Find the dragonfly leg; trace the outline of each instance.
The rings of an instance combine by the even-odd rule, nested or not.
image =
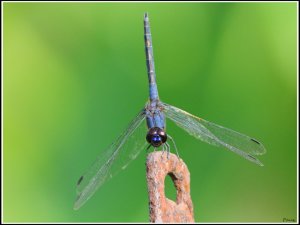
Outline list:
[[[165,150],[166,152],[166,147],[164,143],[162,146],[162,155],[163,157]]]
[[[150,143],[149,145],[146,149],[147,152],[152,145]]]
[[[170,139],[173,144],[176,151],[177,157],[180,158],[179,155],[175,142],[173,138],[168,134],[168,138]]]
[[[169,159],[170,150],[170,146],[166,141],[165,146],[166,144],[167,154],[167,158]]]

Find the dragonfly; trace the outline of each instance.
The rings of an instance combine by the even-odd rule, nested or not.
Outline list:
[[[155,71],[151,31],[148,13],[144,13],[144,37],[149,89],[149,98],[146,104],[123,132],[96,160],[92,165],[79,179],[77,183],[77,197],[73,208],[77,210],[89,200],[99,188],[109,179],[127,167],[139,154],[143,150],[153,147],[156,151],[160,146],[164,152],[170,153],[171,145],[178,153],[174,139],[166,132],[166,118],[168,118],[189,134],[198,139],[212,145],[225,148],[254,163],[260,166],[264,165],[254,156],[264,154],[266,150],[262,143],[255,139],[248,136],[205,120],[176,107],[163,102],[159,98]],[[146,123],[146,126],[141,125]]]

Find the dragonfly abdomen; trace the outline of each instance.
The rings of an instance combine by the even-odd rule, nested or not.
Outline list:
[[[152,41],[152,37],[150,27],[149,18],[147,13],[145,13],[144,18],[144,37],[145,43],[146,61],[147,69],[149,85],[149,93],[150,101],[156,101],[159,99],[157,87],[156,82],[156,78],[154,61],[153,50]]]

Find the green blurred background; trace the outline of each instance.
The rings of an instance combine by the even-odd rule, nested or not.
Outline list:
[[[110,3],[4,3],[4,77],[4,137],[4,179],[4,222],[148,222],[148,199],[145,172],[145,151],[126,170],[107,183],[78,211],[73,210],[76,182],[80,175],[115,138],[144,105],[147,99],[148,89],[143,36],[143,12],[149,12],[152,31],[158,85],[162,100],[208,120],[254,137],[261,141],[267,149],[267,154],[259,158],[266,166],[259,167],[230,152],[196,140],[168,121],[168,130],[175,139],[181,155],[191,172],[191,191],[194,207],[195,220],[199,222],[281,222],[284,218],[297,220],[297,141],[296,136],[297,50],[297,3]],[[166,179],[166,195],[174,199],[175,192],[170,179]]]

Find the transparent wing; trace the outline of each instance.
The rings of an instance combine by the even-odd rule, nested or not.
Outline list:
[[[165,103],[162,103],[166,117],[170,119],[175,122],[178,126],[182,128],[191,135],[201,140],[213,145],[220,146],[224,147],[254,163],[263,166],[263,164],[256,158],[252,155],[259,155],[263,154],[267,151],[262,144],[253,138],[249,137],[245,135],[202,119],[190,114],[187,112],[173,106],[169,105]]]
[[[103,183],[116,174],[120,171],[125,169],[129,163],[135,159],[141,151],[146,148],[146,143],[145,134],[146,126],[141,126],[141,125],[145,118],[144,108],[128,126],[125,130],[109,148],[102,152],[94,163],[79,179],[77,183],[77,197],[76,201],[74,205],[74,209],[79,209],[96,191]]]

